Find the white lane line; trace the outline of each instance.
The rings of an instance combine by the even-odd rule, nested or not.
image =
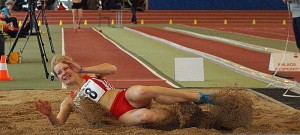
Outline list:
[[[174,84],[159,74],[152,69],[148,66],[145,64],[140,60],[133,55],[122,48],[116,43],[110,39],[108,38],[103,34],[96,29],[94,27],[93,30],[97,32],[107,40],[109,41],[122,51],[137,61],[150,71],[152,73],[158,77],[163,80],[170,85],[175,88],[180,88],[180,87]]]
[[[238,64],[216,56],[209,54],[196,50],[189,48],[183,46],[167,40],[157,37],[126,27],[123,28],[126,30],[131,31],[149,38],[163,43],[170,46],[186,52],[192,53],[201,57],[203,57],[226,67],[236,72],[264,82],[267,83],[272,84],[272,86],[287,89],[289,89],[294,92],[298,94],[300,94],[300,84],[294,81],[293,81],[264,73],[254,70]]]

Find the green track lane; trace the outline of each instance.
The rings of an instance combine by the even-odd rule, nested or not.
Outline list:
[[[198,56],[179,50],[159,42],[150,39],[138,34],[131,32],[125,30],[120,28],[100,27],[104,34],[117,43],[123,48],[131,53],[151,67],[156,71],[164,76],[171,81],[179,84],[184,87],[235,87],[260,88],[265,88],[267,84],[262,82],[240,74],[212,62],[208,60],[204,60],[204,65],[205,77],[204,75],[205,81],[201,82],[180,81],[178,82],[174,81],[174,58],[193,58]]]
[[[42,60],[36,35],[31,35],[21,55],[21,63],[15,64],[7,64],[9,75],[14,80],[10,81],[0,81],[0,90],[34,89],[57,89],[61,88],[61,83],[58,81],[53,81],[47,80],[42,62]],[[54,49],[56,54],[61,54],[62,47],[61,44],[62,43],[61,36],[62,38],[61,31],[61,26],[51,26],[50,31]],[[42,33],[41,35],[48,60],[46,63],[47,69],[49,73],[51,72],[50,63],[51,60],[54,55],[51,51],[50,44],[46,29],[45,27],[41,27]],[[25,44],[26,38],[19,38],[19,39],[14,49],[14,52],[19,52],[23,48]],[[12,38],[11,44],[8,38],[5,42],[5,49],[7,55],[14,41],[14,38]]]
[[[199,57],[194,55],[171,47],[156,41],[154,41],[143,36],[124,30],[125,29],[102,26],[101,28],[104,34],[141,60],[150,67],[167,79],[176,84],[183,87],[226,87],[237,86],[251,88],[265,88],[267,84],[262,82],[240,74],[225,68],[208,60],[204,60],[205,82],[178,82],[174,81],[174,59],[178,57],[181,58],[186,58]],[[31,35],[22,55],[22,62],[18,64],[7,64],[9,70],[9,74],[13,79],[13,81],[0,81],[0,90],[6,90],[31,89],[61,89],[61,84],[58,80],[52,81],[46,79],[39,48],[35,35]],[[52,25],[49,26],[53,44],[56,54],[62,54],[62,39],[61,26]],[[145,25],[162,28],[167,26],[192,31],[198,31],[213,35],[227,35],[218,31],[199,28],[195,29],[188,26],[180,25]],[[48,72],[51,72],[50,65],[50,61],[55,54],[51,53],[50,45],[48,37],[45,32],[47,32],[44,26],[42,28],[43,33],[42,36],[46,53],[49,61],[46,63]],[[25,43],[26,39],[24,38],[20,38],[14,50],[18,53]],[[12,41],[6,40],[5,42],[6,46],[5,50],[7,54],[12,43],[13,43],[14,39]],[[250,37],[251,39],[245,39],[248,40],[261,40],[264,38]],[[98,27],[95,25],[91,25],[89,26],[82,26],[85,27]],[[62,27],[72,27],[72,25],[65,25]]]

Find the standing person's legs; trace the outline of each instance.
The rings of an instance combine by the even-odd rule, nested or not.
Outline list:
[[[78,26],[77,27],[80,31],[80,25],[82,21],[83,15],[83,9],[78,9]]]
[[[77,18],[77,9],[72,9],[73,23],[74,31],[76,31],[77,25],[76,16]]]
[[[137,20],[136,15],[137,7],[136,6],[132,6],[131,8],[132,16],[131,22],[135,24],[137,24]]]
[[[296,43],[296,44],[300,52],[300,17],[296,18],[293,18],[293,27]]]

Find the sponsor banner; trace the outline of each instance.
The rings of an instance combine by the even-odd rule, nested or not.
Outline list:
[[[298,53],[272,53],[270,58],[269,69],[271,71],[289,72],[299,72],[300,70],[300,54]]]

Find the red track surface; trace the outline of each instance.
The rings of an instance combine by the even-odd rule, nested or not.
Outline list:
[[[190,48],[197,50],[223,58],[239,64],[252,69],[269,74],[272,74],[268,69],[270,57],[270,54],[263,53],[250,50],[218,42],[214,41],[206,40],[186,35],[174,32],[172,32],[156,28],[146,27],[133,27],[131,28],[157,37],[159,37],[165,39],[184,46]],[[299,82],[300,80],[300,73],[298,72],[284,72],[284,74],[295,78],[293,79]]]
[[[65,47],[66,54],[72,57],[77,61],[84,66],[90,66],[102,63],[110,63],[115,65],[118,67],[118,71],[116,75],[108,76],[107,79],[111,81],[115,88],[127,88],[133,85],[156,85],[170,87],[167,83],[156,76],[143,66],[131,57],[119,49],[110,42],[102,37],[100,34],[91,29],[84,29],[80,32],[75,33],[72,29],[64,29],[64,33]]]
[[[240,25],[242,26],[234,25],[207,25],[203,26],[203,25],[200,27],[204,27],[217,30],[226,31],[244,34],[250,35],[267,38],[275,39],[286,40],[289,35],[289,41],[295,41],[293,30],[289,24],[285,24],[287,25]],[[189,25],[192,26],[196,26],[194,25]],[[198,26],[200,26],[199,24]]]
[[[145,24],[168,24],[170,19],[172,19],[174,24],[179,24],[177,23],[186,24],[193,24],[194,19],[198,20],[198,25],[209,24],[223,24],[225,18],[228,20],[229,25],[234,24],[251,24],[252,19],[256,19],[257,24],[268,24],[266,25],[275,24],[282,24],[283,19],[287,20],[289,16],[288,11],[284,10],[145,10],[147,11],[137,13],[138,20],[139,24],[143,18]],[[71,10],[64,11],[62,10],[46,10],[45,15],[47,16],[47,20],[48,24],[53,25],[58,25],[62,20],[63,25],[68,24],[72,24],[72,15]],[[83,20],[87,20],[87,24],[98,24],[99,20],[99,15],[98,10],[84,10]],[[123,24],[131,24],[131,13],[129,9],[128,11],[123,13]],[[111,19],[115,19],[115,13],[106,9],[101,11],[102,16],[108,17]],[[18,21],[22,21],[27,12],[23,11],[18,12],[12,12],[12,15],[17,17]],[[106,19],[102,21],[106,25]],[[41,17],[37,19],[41,21]],[[36,11],[36,15],[39,13]]]

